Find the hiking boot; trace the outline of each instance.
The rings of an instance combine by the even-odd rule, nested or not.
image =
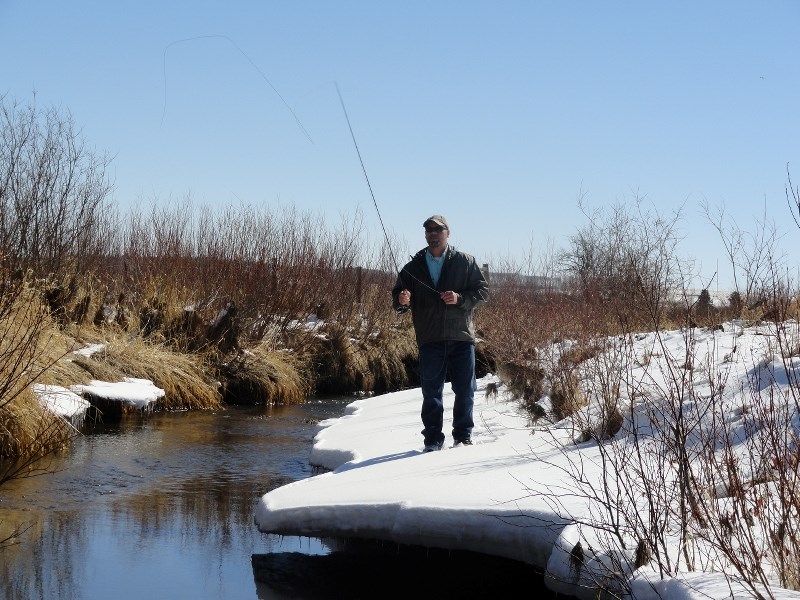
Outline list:
[[[426,444],[424,447],[423,452],[426,453],[441,450],[443,446],[443,442],[431,442],[433,443]]]
[[[455,441],[454,446],[455,447],[462,445],[469,446],[474,445],[470,437]]]

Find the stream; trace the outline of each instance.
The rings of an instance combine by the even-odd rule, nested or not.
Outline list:
[[[27,528],[16,545],[0,550],[0,597],[9,600],[260,599],[307,598],[411,597],[464,598],[506,595],[521,584],[545,597],[552,597],[530,566],[473,553],[440,551],[390,544],[278,536],[258,532],[253,520],[257,501],[267,491],[314,474],[308,461],[317,422],[342,415],[351,398],[312,399],[301,405],[270,407],[227,407],[221,411],[165,413],[124,418],[120,424],[90,426],[65,454],[49,461],[47,475],[11,481],[0,488],[0,540],[16,525]]]

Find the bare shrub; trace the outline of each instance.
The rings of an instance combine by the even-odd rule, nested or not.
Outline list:
[[[664,217],[654,210],[646,211],[644,198],[635,197],[633,203],[613,205],[608,213],[599,208],[591,213],[581,197],[578,204],[590,222],[570,238],[570,248],[563,252],[561,260],[567,273],[577,286],[576,294],[589,305],[602,305],[604,314],[625,320],[621,325],[626,329],[660,327],[665,318],[667,310],[675,290],[683,289],[687,265],[679,259],[677,251],[678,238],[677,227],[682,217],[679,211],[669,217]]]
[[[64,419],[44,409],[30,390],[30,384],[50,378],[49,372],[69,349],[69,345],[55,327],[55,322],[64,325],[74,316],[67,309],[78,289],[78,274],[86,271],[103,248],[103,241],[97,237],[103,204],[110,189],[104,172],[110,160],[98,156],[86,146],[76,130],[70,116],[53,109],[41,110],[34,106],[24,107],[0,97],[0,483],[14,477],[47,471],[42,458],[49,452],[65,446],[77,432]]]
[[[280,339],[290,337],[296,342],[299,334],[298,322],[304,322],[309,316],[359,326],[362,319],[371,319],[378,329],[388,323],[383,295],[380,313],[376,311],[375,284],[385,285],[387,274],[379,268],[361,267],[360,261],[369,261],[359,216],[344,219],[340,227],[332,227],[308,213],[301,213],[290,207],[278,213],[245,206],[214,211],[207,208],[193,210],[188,199],[176,207],[154,206],[152,216],[131,215],[125,236],[125,278],[128,286],[139,291],[140,321],[150,335],[164,323],[180,322],[181,314],[187,306],[205,322],[211,320],[220,305],[235,301],[243,338],[255,342],[266,338],[280,344]],[[176,274],[167,280],[166,273]]]
[[[14,261],[15,267],[24,270],[30,268],[40,275],[54,274],[58,277],[86,270],[90,264],[89,259],[102,253],[104,240],[98,236],[104,203],[111,189],[105,171],[111,159],[96,154],[80,137],[69,114],[63,114],[54,108],[42,110],[34,106],[26,107],[0,96],[0,247],[8,259]]]
[[[584,476],[583,460],[572,459],[563,469],[576,485],[570,493],[584,496],[593,508],[579,523],[593,532],[592,547],[607,558],[607,572],[595,574],[598,586],[608,590],[608,577],[624,588],[625,564],[639,565],[645,560],[664,577],[682,570],[720,569],[745,585],[757,597],[772,597],[773,586],[798,587],[798,533],[795,529],[800,511],[797,457],[800,409],[796,379],[788,389],[788,396],[779,396],[773,383],[797,373],[788,355],[800,333],[794,320],[762,325],[770,330],[761,338],[768,342],[763,357],[755,357],[745,390],[730,389],[727,370],[700,346],[715,346],[715,336],[737,336],[736,331],[683,329],[682,352],[672,356],[665,340],[675,332],[628,333],[582,363],[582,388],[592,400],[591,409],[572,416],[579,442],[597,441],[594,451],[605,475],[599,483]],[[725,421],[731,397],[747,396],[737,421]],[[648,349],[644,354],[663,358],[657,370],[653,360],[641,360],[641,348],[634,350],[633,339]],[[606,416],[607,429],[600,430],[592,419],[592,409]],[[698,390],[702,382],[711,390],[710,398]],[[781,306],[784,291],[769,302]],[[785,285],[776,281],[772,290],[786,290]]]
[[[786,399],[772,398],[769,386],[763,384],[741,413],[747,430],[760,432],[745,450],[723,420],[726,384],[724,372],[700,356],[697,336],[730,335],[737,334],[715,326],[710,302],[699,305],[711,328],[700,332],[688,317],[698,316],[696,299],[685,297],[682,307],[670,301],[675,290],[685,289],[680,276],[686,269],[674,255],[675,242],[674,221],[651,220],[647,214],[616,211],[606,223],[599,219],[573,239],[572,251],[564,255],[576,285],[576,294],[588,307],[568,311],[569,317],[550,320],[550,335],[541,327],[534,332],[535,345],[519,344],[516,356],[509,347],[503,358],[511,363],[534,357],[550,383],[551,401],[556,379],[562,378],[568,391],[577,385],[590,403],[569,414],[576,442],[590,443],[606,477],[597,482],[586,477],[583,454],[562,467],[574,486],[561,491],[566,497],[583,496],[593,508],[578,524],[594,532],[590,545],[582,545],[583,563],[606,564],[606,571],[593,575],[600,590],[624,590],[626,566],[648,564],[665,577],[684,569],[697,570],[718,566],[744,582],[757,598],[769,594],[778,572],[781,585],[796,586],[796,537],[788,520],[797,521],[797,461],[790,458],[797,449],[797,400],[789,399],[790,412],[777,407],[787,406]],[[754,238],[767,240],[767,247],[750,255],[753,262],[749,271],[766,299],[759,308],[760,323],[785,324],[794,296],[777,275],[781,270],[768,234]],[[754,371],[768,372],[779,356],[791,356],[797,342],[775,333],[776,348]],[[683,323],[683,351],[672,357],[661,327],[672,322]],[[696,387],[704,376],[713,392],[711,399],[701,396]],[[654,369],[654,356],[660,356],[663,369]],[[564,509],[554,496],[554,508]],[[564,422],[553,432],[564,431]]]
[[[533,416],[541,416],[542,407],[537,402],[548,390],[547,372],[537,349],[547,346],[553,338],[567,334],[574,305],[569,298],[553,289],[553,279],[534,276],[532,264],[522,268],[509,262],[499,264],[491,279],[491,300],[476,313],[476,325],[480,339],[487,349],[488,359],[504,386],[504,391],[513,397],[522,400],[523,406],[537,413]]]
[[[739,294],[738,300],[744,306],[755,308],[768,296],[773,282],[772,273],[780,264],[784,258],[777,252],[777,244],[779,236],[775,223],[768,217],[765,204],[762,214],[753,221],[754,227],[750,230],[741,228],[734,220],[726,214],[724,206],[719,206],[713,214],[708,204],[704,202],[703,210],[707,220],[717,231],[725,249],[729,263],[732,268],[735,290]]]

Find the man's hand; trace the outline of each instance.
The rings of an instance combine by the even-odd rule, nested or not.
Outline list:
[[[403,306],[408,306],[410,303],[411,295],[409,290],[405,289],[398,294],[398,303]]]
[[[459,295],[452,291],[445,291],[440,294],[440,298],[443,300],[445,304],[458,304]]]

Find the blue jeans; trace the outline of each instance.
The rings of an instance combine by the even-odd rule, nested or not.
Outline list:
[[[473,343],[460,341],[430,342],[419,348],[419,364],[423,399],[421,417],[424,428],[422,432],[425,444],[443,443],[445,436],[443,432],[443,394],[446,375],[450,374],[451,387],[455,396],[453,411],[453,422],[452,435],[455,442],[471,437],[473,426],[473,415],[474,393],[476,389],[475,364],[475,352]]]

